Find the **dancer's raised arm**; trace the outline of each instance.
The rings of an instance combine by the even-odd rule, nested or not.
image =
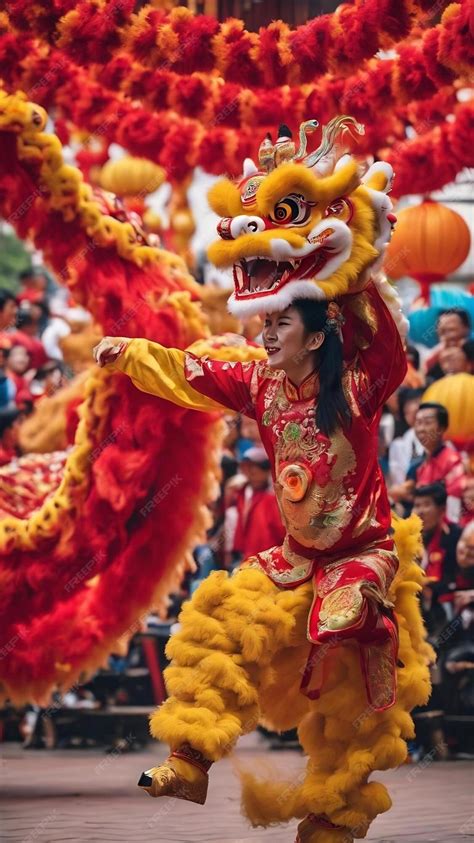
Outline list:
[[[254,417],[254,404],[250,390],[250,382],[255,362],[242,363],[199,358],[188,352],[173,348],[166,348],[151,340],[139,338],[105,337],[94,349],[94,357],[100,366],[108,366],[129,376],[136,387],[143,391],[170,401],[180,406],[205,412],[228,409]]]
[[[364,415],[372,418],[402,382],[407,370],[407,361],[400,329],[403,328],[403,317],[398,305],[398,300],[387,281],[375,282],[371,281],[363,291],[351,296],[347,296],[344,311],[346,322],[343,330],[344,338],[344,356],[347,361],[356,354],[356,361],[359,365],[363,375],[360,387],[359,402]]]

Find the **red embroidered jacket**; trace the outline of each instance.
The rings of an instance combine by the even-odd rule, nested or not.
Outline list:
[[[403,346],[393,318],[374,285],[370,284],[363,292],[344,298],[345,325],[343,334],[345,365],[343,385],[352,414],[352,424],[343,430],[339,429],[328,439],[315,425],[315,397],[318,391],[318,375],[315,371],[297,388],[281,370],[271,370],[266,360],[244,363],[212,360],[174,349],[168,349],[145,339],[128,340],[125,350],[113,366],[127,373],[138,388],[187,407],[204,410],[226,407],[256,419],[264,446],[271,460],[275,489],[288,536],[284,546],[286,558],[294,554],[293,565],[306,559],[342,553],[383,541],[387,537],[391,516],[383,478],[377,459],[377,431],[383,404],[404,379],[407,366]]]

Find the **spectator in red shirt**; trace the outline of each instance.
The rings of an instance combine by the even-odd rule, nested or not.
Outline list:
[[[407,474],[407,480],[411,480],[416,487],[429,485],[441,481],[445,486],[448,497],[448,519],[457,523],[461,513],[461,501],[465,486],[466,478],[461,456],[457,450],[442,440],[449,424],[449,417],[447,409],[439,403],[423,402],[416,413],[414,427],[415,433],[425,452],[424,456],[413,462]]]
[[[456,560],[456,549],[461,533],[461,528],[446,521],[446,491],[443,485],[439,483],[419,487],[415,491],[414,512],[421,518],[423,526],[422,536],[424,550],[421,564],[429,581],[424,585],[421,597],[422,614],[430,636],[437,636],[444,627],[448,618],[445,606],[451,602],[453,592],[464,586],[464,575]]]
[[[22,411],[18,407],[0,409],[0,467],[8,463],[18,455],[18,439],[20,423],[23,417]]]
[[[17,311],[17,303],[14,295],[9,291],[4,289],[0,289],[0,332],[13,326],[15,322]]]
[[[243,559],[247,558],[283,542],[285,531],[282,524],[276,498],[271,483],[270,462],[265,451],[262,447],[252,447],[246,451],[241,464],[242,470],[247,476],[247,482],[237,494],[237,509],[238,513],[237,524],[234,541],[234,552],[240,555]]]
[[[15,344],[12,347],[8,356],[6,367],[6,374],[13,382],[16,389],[15,402],[18,406],[25,400],[31,401],[32,397],[30,389],[30,384],[31,378],[27,374],[31,367],[31,358],[29,353],[23,345]]]
[[[423,540],[424,552],[422,563],[426,576],[434,582],[440,585],[442,590],[446,590],[456,582],[456,547],[462,531],[459,526],[449,523],[446,519],[446,506],[447,496],[445,488],[442,483],[433,483],[429,485],[417,487],[414,493],[414,506],[413,511],[421,518],[423,526]]]
[[[17,329],[7,334],[13,345],[22,345],[26,348],[30,355],[31,363],[32,368],[38,369],[47,362],[48,357],[39,336],[39,325],[43,310],[42,306],[28,302],[23,302],[18,311],[17,318]]]
[[[465,527],[459,540],[457,547],[457,562],[462,573],[467,579],[468,587],[474,588],[474,523],[472,520],[471,523]]]
[[[459,521],[460,526],[463,528],[474,522],[474,477],[471,476],[466,478],[466,485],[463,493],[461,517]]]

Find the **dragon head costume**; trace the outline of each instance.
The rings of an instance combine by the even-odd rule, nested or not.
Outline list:
[[[376,162],[363,174],[358,162],[346,152],[346,140],[352,135],[363,134],[365,128],[348,115],[332,119],[323,129],[320,146],[312,154],[306,151],[308,135],[317,129],[319,121],[309,120],[301,124],[298,150],[287,127],[281,125],[277,141],[273,143],[269,134],[260,145],[258,166],[250,159],[245,159],[243,176],[235,183],[225,178],[215,184],[208,195],[211,207],[221,218],[217,227],[220,239],[211,245],[208,252],[209,259],[219,268],[233,268],[234,291],[229,302],[229,308],[236,316],[244,317],[265,311],[282,311],[296,298],[330,299],[359,289],[361,281],[381,261],[394,221],[391,202],[387,195],[391,188],[393,170],[388,163]]]

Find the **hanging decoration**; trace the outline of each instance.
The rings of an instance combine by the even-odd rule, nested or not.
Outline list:
[[[420,283],[422,297],[429,302],[429,287],[431,283],[440,281],[456,271],[468,256],[471,245],[471,236],[469,228],[464,219],[457,213],[441,203],[428,199],[419,205],[403,209],[397,215],[397,225],[387,249],[385,261],[385,267],[388,274],[393,280],[405,276],[410,276]]]
[[[186,77],[169,70],[169,63],[154,69],[147,68],[126,52],[119,53],[104,68],[99,64],[88,69],[89,76],[114,91],[121,90],[129,99],[138,100],[155,111],[172,109],[183,116],[194,118],[206,123],[236,127],[267,124],[284,120],[297,125],[303,120],[305,113],[318,113],[322,122],[332,118],[335,108],[351,113],[358,119],[370,123],[382,114],[416,101],[429,99],[437,94],[440,87],[444,90],[442,119],[455,102],[452,83],[465,72],[468,78],[466,62],[459,62],[456,71],[451,68],[451,54],[445,55],[441,47],[449,30],[450,16],[434,30],[428,30],[421,39],[398,46],[398,55],[392,59],[372,59],[358,70],[345,78],[331,75],[322,76],[316,84],[276,86],[272,88],[246,87],[236,83],[226,83],[219,77],[201,73]],[[40,88],[48,88],[48,77],[54,76],[55,68],[66,60],[66,53],[53,52],[50,70],[45,73],[46,56],[43,48],[40,55],[36,46],[36,51],[41,60]],[[457,29],[449,47],[454,54],[465,54],[469,41],[465,30]],[[30,67],[35,48],[30,38],[29,43],[24,41],[21,51],[26,58],[21,63],[25,70]],[[437,32],[438,53],[433,53],[433,32]],[[435,122],[433,112],[423,118],[431,125]],[[17,75],[16,83],[20,88],[26,81]],[[60,79],[72,72],[72,66],[66,74],[57,74]],[[12,49],[10,37],[7,42]],[[437,107],[441,104],[438,96]]]
[[[108,161],[102,169],[99,176],[100,185],[106,190],[116,194],[120,197],[144,197],[156,191],[164,183],[166,176],[164,170],[146,159],[134,158],[129,155],[114,161]]]
[[[51,63],[24,71],[25,89],[44,95],[36,98],[46,106],[54,101],[68,121],[107,141],[121,144],[133,155],[148,158],[163,167],[171,181],[181,181],[197,165],[214,174],[238,172],[242,159],[255,153],[255,133],[249,128],[238,131],[222,126],[212,126],[206,129],[198,120],[180,118],[173,112],[163,112],[157,115],[110,92],[106,92],[100,84],[91,82],[84,70],[77,68],[66,75],[58,56],[51,56]],[[410,140],[400,140],[393,148],[384,146],[391,131],[395,137],[403,131],[403,123],[393,115],[376,126],[374,132],[379,133],[378,140],[368,129],[358,150],[362,154],[372,149],[389,160],[397,173],[394,196],[410,192],[427,192],[438,189],[451,180],[464,167],[473,166],[474,154],[472,150],[471,133],[474,122],[474,103],[470,101],[454,106],[454,121],[437,126]],[[5,49],[5,42],[0,37],[0,58],[14,68],[12,57]],[[10,87],[16,88],[17,69],[11,71]],[[54,82],[57,78],[61,80],[57,92]]]
[[[353,4],[342,4],[334,14],[322,15],[293,30],[281,21],[274,21],[257,33],[246,32],[242,21],[231,19],[221,23],[212,17],[192,14],[187,8],[177,7],[168,13],[147,4],[134,14],[134,0],[111,0],[106,3],[83,0],[78,4],[62,0],[56,4],[30,4],[24,0],[12,0],[8,9],[14,27],[40,36],[67,51],[74,60],[87,67],[91,63],[107,64],[116,52],[124,48],[136,59],[152,67],[167,66],[171,70],[184,74],[217,71],[222,78],[239,84],[273,87],[277,85],[309,82],[327,71],[345,75],[356,65],[373,56],[377,51],[409,36],[418,23],[433,14],[431,0],[358,0]]]
[[[172,192],[168,210],[169,214],[170,226],[168,237],[169,247],[184,259],[188,267],[194,267],[195,263],[195,258],[191,249],[190,242],[196,228],[193,216],[188,200],[188,191],[190,180],[189,179],[176,186]]]

